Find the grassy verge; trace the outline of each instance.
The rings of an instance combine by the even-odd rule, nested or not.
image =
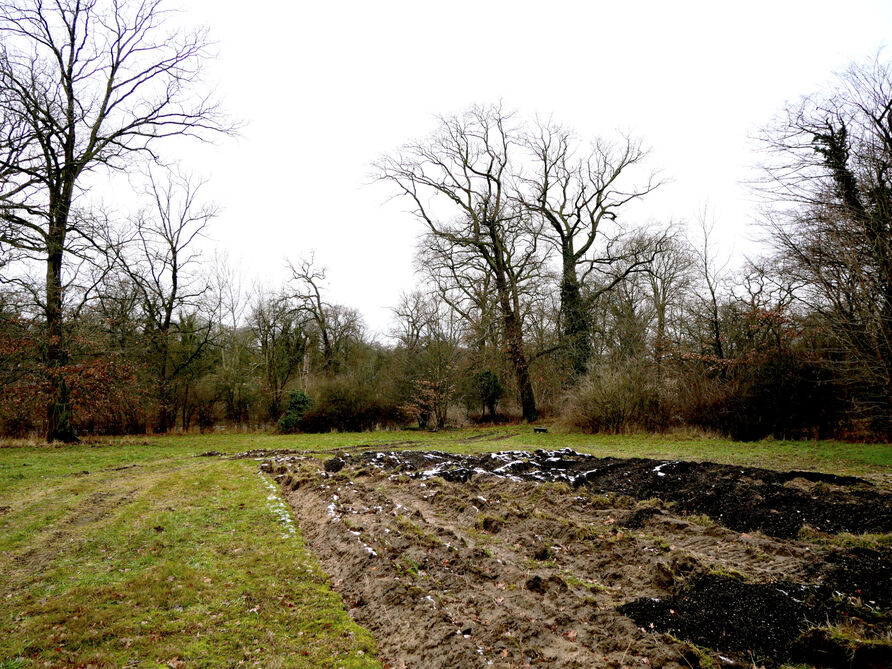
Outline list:
[[[733,464],[857,474],[890,481],[892,446],[884,444],[847,444],[836,442],[762,442],[754,444],[676,436],[536,434],[526,425],[429,433],[407,432],[278,436],[258,434],[223,434],[98,440],[72,447],[6,443],[0,455],[0,668],[39,666],[143,666],[376,667],[374,643],[368,633],[352,623],[291,521],[274,488],[257,473],[256,461],[194,457],[203,451],[234,452],[257,448],[305,449],[321,455],[339,449],[433,448],[457,452],[568,447],[597,455],[709,460]]]
[[[0,562],[0,667],[60,666],[223,667],[378,667],[371,635],[353,623],[304,545],[275,489],[257,473],[256,462],[191,457],[186,445],[164,439],[147,446],[0,449]]]

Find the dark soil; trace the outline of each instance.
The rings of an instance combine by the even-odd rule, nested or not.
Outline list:
[[[821,580],[834,590],[843,592],[858,598],[867,606],[884,609],[892,609],[892,550],[888,549],[882,551],[859,547],[855,547],[846,551],[836,551],[828,555],[820,573]]]
[[[702,462],[599,458],[564,449],[560,451],[505,452],[466,456],[437,452],[366,453],[342,456],[354,466],[371,466],[392,472],[407,472],[414,477],[427,478],[438,476],[450,481],[466,481],[476,474],[487,474],[515,480],[562,482],[605,492],[621,493],[640,500],[656,498],[673,503],[677,511],[706,515],[728,528],[743,532],[756,531],[782,538],[795,538],[804,524],[827,533],[892,533],[892,495],[878,490],[867,481],[854,477],[802,471],[783,472]]]
[[[678,594],[662,598],[642,598],[620,607],[619,611],[642,625],[654,625],[657,630],[726,652],[751,653],[758,658],[789,659],[792,647],[802,632],[827,619],[830,614],[837,618],[827,590],[783,580],[764,583],[750,583],[728,576],[707,573],[698,577]]]
[[[791,538],[806,521],[824,533],[866,526],[880,532],[889,527],[889,494],[858,479],[805,472],[779,472],[708,464],[590,458],[568,451],[508,453],[462,457],[436,452],[346,454],[326,461],[283,453],[261,464],[283,487],[305,536],[356,620],[375,634],[386,667],[657,667],[676,668],[776,666],[788,660],[830,667],[887,667],[892,633],[889,550],[829,548],[826,534],[821,545]],[[773,516],[796,515],[785,524]],[[751,533],[766,526],[774,532]],[[746,522],[747,509],[757,522]]]

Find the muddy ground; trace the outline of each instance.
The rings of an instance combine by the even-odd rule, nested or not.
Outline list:
[[[702,667],[777,666],[787,661],[837,667],[892,667],[892,554],[883,542],[862,541],[850,546],[833,537],[839,533],[892,533],[892,495],[860,479],[805,472],[780,472],[703,463],[593,458],[565,450],[459,456],[437,452],[348,453],[326,461],[279,452],[262,464],[284,488],[303,532],[354,617],[376,636],[387,667],[664,667],[674,669]]]

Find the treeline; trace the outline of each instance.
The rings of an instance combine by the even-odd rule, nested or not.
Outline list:
[[[423,232],[418,249],[419,285],[394,304],[392,329],[386,336],[371,337],[357,308],[330,301],[323,268],[310,256],[292,263],[290,280],[275,288],[250,287],[227,263],[201,256],[199,243],[217,208],[201,200],[201,181],[176,168],[161,168],[156,146],[171,135],[203,135],[232,131],[206,97],[192,95],[204,49],[203,32],[183,41],[151,41],[160,17],[154,4],[132,16],[116,5],[62,5],[8,11],[0,22],[17,27],[0,63],[4,161],[0,169],[0,433],[11,437],[43,432],[49,440],[72,440],[81,434],[155,432],[226,425],[294,431],[361,430],[412,425],[430,429],[473,421],[556,418],[570,427],[594,431],[663,430],[691,426],[744,439],[818,437],[889,439],[892,395],[892,70],[879,60],[849,69],[830,94],[808,98],[789,108],[764,132],[761,226],[770,251],[732,270],[715,243],[716,225],[705,209],[691,225],[666,221],[632,226],[630,208],[661,185],[641,141],[631,137],[585,141],[556,123],[527,121],[496,106],[477,107],[440,119],[434,133],[376,161],[377,177],[410,205]],[[91,171],[131,169],[145,155],[145,207],[123,219],[87,205]],[[134,45],[110,65],[88,49],[69,48],[88,27],[114,32],[107,38]],[[65,67],[67,53],[85,59],[80,68]],[[88,13],[109,12],[100,23]],[[129,104],[142,93],[146,105]]]
[[[199,264],[179,274],[176,295],[167,276],[148,266],[132,274],[110,271],[67,328],[71,364],[57,370],[70,392],[72,421],[78,434],[156,432],[223,425],[305,431],[357,430],[414,425],[431,429],[469,421],[519,419],[523,413],[494,285],[475,282],[474,300],[452,288],[444,293],[430,287],[404,295],[395,307],[391,332],[385,344],[370,337],[357,311],[325,300],[323,273],[307,263],[293,269],[294,279],[277,291],[254,290],[246,297],[233,271]],[[827,337],[826,324],[812,312],[795,313],[791,285],[778,285],[764,267],[751,266],[741,278],[723,274],[708,245],[694,246],[679,231],[640,233],[635,243],[660,244],[658,253],[607,291],[587,283],[582,293],[589,315],[587,371],[575,375],[572,355],[563,344],[557,279],[534,282],[537,290],[522,295],[523,337],[536,406],[546,416],[561,416],[569,425],[591,431],[659,430],[692,425],[742,438],[865,435],[872,425],[847,365],[840,365],[836,341]],[[40,353],[42,335],[37,318],[24,317],[28,307],[7,290],[3,294],[3,393],[0,405],[0,430],[9,437],[43,431],[49,386]],[[162,288],[153,292],[144,283],[146,276],[158,276]],[[169,257],[160,266],[171,271]]]

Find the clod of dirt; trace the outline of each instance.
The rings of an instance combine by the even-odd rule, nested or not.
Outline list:
[[[538,561],[544,561],[552,559],[554,557],[554,553],[551,547],[547,545],[543,544],[533,553],[533,558]]]
[[[544,595],[547,589],[546,586],[546,582],[538,575],[527,580],[525,584],[525,588],[530,591],[535,593]]]
[[[222,456],[223,454],[222,452],[211,450],[200,453],[195,457],[213,457]]]
[[[644,506],[630,512],[627,516],[620,524],[627,529],[639,529],[643,527],[648,519],[658,515],[664,514],[660,509],[648,506]]]
[[[325,461],[324,468],[325,472],[334,473],[339,471],[343,468],[345,463],[343,458],[339,457],[334,457]]]

